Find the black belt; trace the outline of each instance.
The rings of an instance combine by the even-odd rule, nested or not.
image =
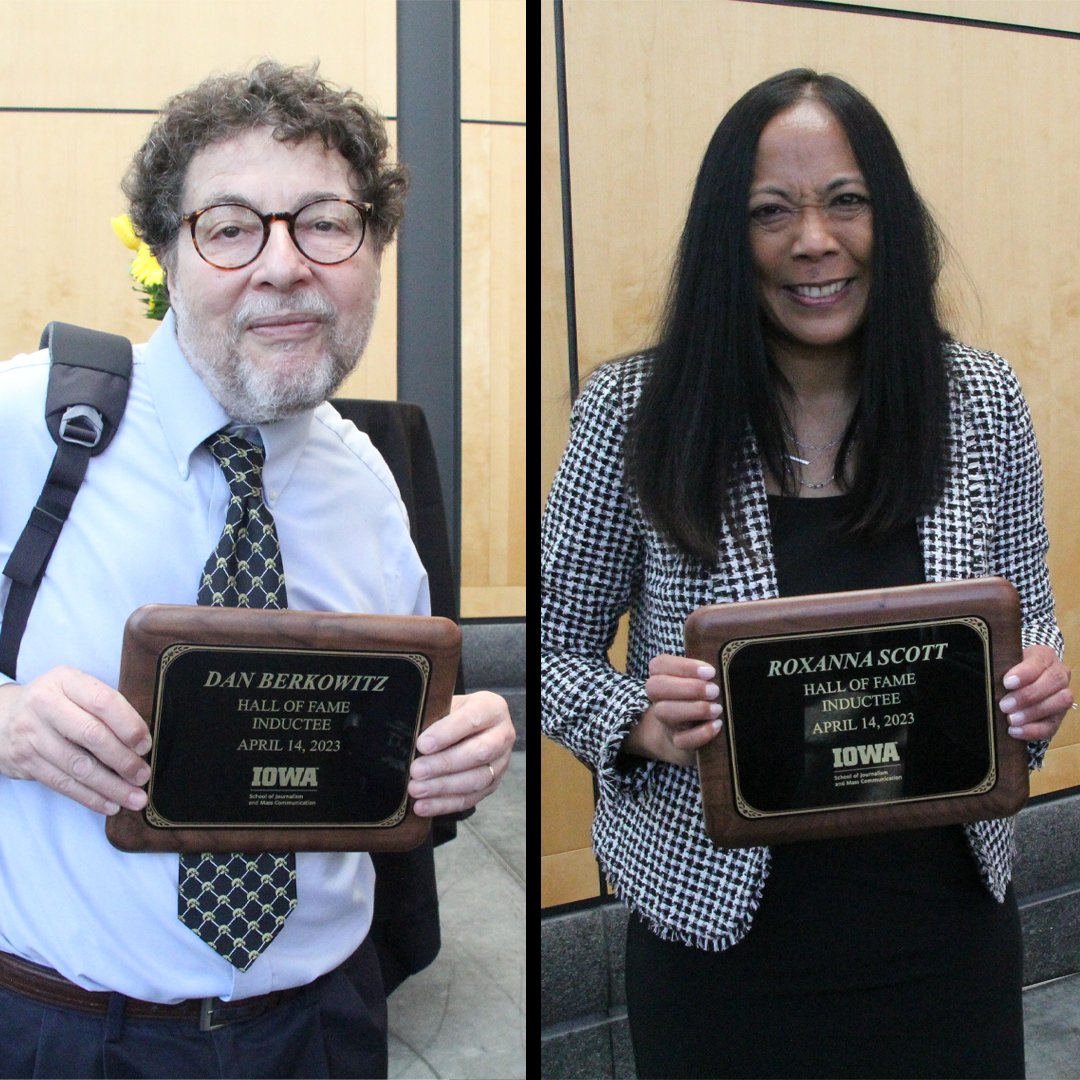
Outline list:
[[[217,998],[191,999],[172,1004],[163,1004],[125,997],[125,1016],[134,1019],[187,1021],[198,1023],[200,1030],[206,1031],[254,1018],[273,1009],[307,990],[306,985],[234,1001],[223,1001]],[[112,993],[85,990],[53,970],[0,951],[0,986],[14,993],[43,1004],[104,1016],[108,1011]]]

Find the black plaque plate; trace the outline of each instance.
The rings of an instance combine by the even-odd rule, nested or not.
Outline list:
[[[392,850],[413,847],[427,835],[428,822],[413,815],[406,788],[417,737],[426,723],[449,710],[459,642],[458,628],[448,620],[314,613],[155,606],[138,610],[128,622],[120,688],[148,722],[154,737],[147,807],[140,815],[126,810],[108,819],[107,832],[114,845],[129,850]]]
[[[996,707],[1004,672],[1020,659],[1018,599],[1013,588],[1000,578],[715,606],[694,612],[686,626],[687,654],[716,664],[726,718],[724,734],[698,754],[707,829],[717,844],[770,843],[934,825],[1014,813],[1028,797],[1026,745],[1007,736],[1007,720]]]

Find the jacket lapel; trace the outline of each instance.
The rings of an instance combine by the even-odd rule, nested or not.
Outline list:
[[[717,571],[710,576],[709,588],[712,598],[708,602],[717,603],[777,597],[778,589],[774,560],[770,517],[762,467],[753,435],[748,430],[741,447],[738,473],[739,481],[734,504],[742,509],[741,526],[744,534],[742,543],[725,521],[722,528],[718,548]]]
[[[930,513],[919,518],[918,529],[923,555],[925,577],[928,582],[975,577],[988,573],[985,545],[985,530],[979,500],[973,500],[969,477],[973,460],[968,445],[971,434],[970,425],[956,383],[950,379],[950,424],[946,442],[949,463],[944,491]]]

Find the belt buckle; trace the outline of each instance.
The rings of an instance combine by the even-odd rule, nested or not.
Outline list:
[[[227,1026],[227,1021],[213,1023],[213,1015],[217,999],[215,998],[204,998],[200,1000],[199,1023],[199,1031],[206,1032],[216,1030]]]

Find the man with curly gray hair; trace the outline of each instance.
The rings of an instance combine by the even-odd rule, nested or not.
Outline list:
[[[17,679],[0,676],[0,819],[6,823],[0,868],[0,1076],[385,1076],[385,999],[370,935],[375,872],[367,854],[314,852],[209,856],[120,852],[107,841],[101,817],[146,808],[151,732],[117,687],[121,633],[128,614],[146,603],[219,603],[218,570],[236,558],[232,588],[257,556],[272,584],[241,605],[405,615],[429,614],[428,586],[393,478],[369,440],[325,402],[365,351],[378,299],[381,256],[402,217],[406,175],[390,157],[383,120],[356,93],[333,88],[316,72],[267,61],[242,74],[215,76],[168,102],[124,179],[135,227],[166,269],[170,310],[150,342],[136,347],[128,407],[114,440],[92,466],[39,589],[18,655]],[[462,696],[420,736],[407,784],[415,812],[424,818],[468,809],[493,791],[508,766],[515,733],[504,700],[485,693]],[[50,358],[43,351],[0,365],[0,456],[10,466],[0,501],[0,561],[6,562],[48,467],[51,450],[42,419]],[[269,693],[258,709],[278,710]]]
[[[236,421],[269,421],[309,408],[326,399],[355,366],[368,340],[378,297],[378,263],[402,216],[407,182],[405,168],[388,160],[389,146],[383,121],[356,92],[336,90],[311,71],[263,61],[248,74],[218,75],[171,99],[135,157],[124,183],[135,230],[163,265],[179,344],[189,361]],[[340,286],[365,284],[366,296],[343,296],[341,305],[313,288],[293,289],[286,300],[278,289],[268,298],[261,289],[248,290],[246,298],[219,311],[217,295],[240,290],[249,266],[257,277],[263,245],[270,243],[273,218],[218,185],[206,188],[214,205],[189,206],[191,194],[221,167],[234,168],[239,153],[267,179],[288,177],[305,161],[316,174],[328,167],[338,190],[354,197],[313,200],[282,217],[292,241],[285,253],[308,261],[334,292]],[[298,351],[291,322],[271,332],[285,306],[291,315],[303,314],[323,325],[321,354],[315,367],[282,366],[281,353]],[[240,346],[243,340],[273,347],[273,364],[260,364]],[[213,294],[210,305],[200,290],[204,281]],[[334,237],[341,243],[324,251]]]

